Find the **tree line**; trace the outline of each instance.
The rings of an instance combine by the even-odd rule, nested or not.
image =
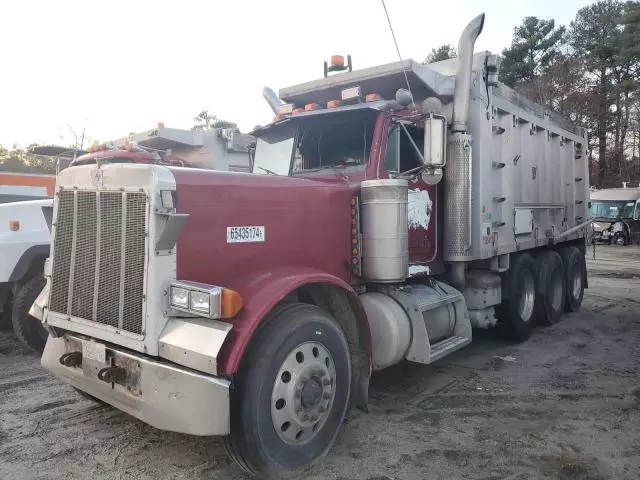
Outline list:
[[[511,44],[502,51],[500,80],[531,99],[569,118],[577,124],[586,128],[589,135],[589,152],[591,184],[601,187],[620,186],[622,181],[640,181],[640,1],[601,0],[579,10],[568,26],[557,25],[553,19],[526,17],[514,30]],[[11,149],[0,148],[0,170],[54,173],[56,164],[52,161],[31,155],[27,150],[14,145]],[[237,128],[234,123],[219,118],[205,109],[194,118],[193,129],[220,128]],[[428,63],[455,57],[455,49],[450,45],[443,45],[432,50],[426,59]]]
[[[602,0],[578,10],[573,21],[567,26],[556,25],[554,20],[526,17],[514,30],[512,42],[502,53],[500,80],[532,100],[560,113],[587,129],[589,141],[591,184],[601,187],[621,186],[622,181],[640,181],[640,1]],[[455,57],[455,49],[450,45],[443,45],[432,50],[425,62],[432,62]]]

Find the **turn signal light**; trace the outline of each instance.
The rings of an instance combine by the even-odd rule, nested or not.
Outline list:
[[[242,298],[239,293],[233,290],[226,288],[222,288],[221,307],[221,317],[225,319],[234,318],[242,308],[243,304]]]
[[[20,222],[17,220],[10,220],[9,223],[9,230],[12,231],[19,231],[20,229]]]

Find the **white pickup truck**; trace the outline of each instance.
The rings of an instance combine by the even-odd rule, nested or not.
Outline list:
[[[26,345],[37,351],[42,351],[46,342],[47,334],[39,321],[28,314],[28,310],[45,284],[43,273],[45,259],[49,256],[50,240],[50,227],[53,199],[42,199],[0,204],[0,246],[2,258],[0,262],[0,323],[6,327],[12,326],[17,337]]]

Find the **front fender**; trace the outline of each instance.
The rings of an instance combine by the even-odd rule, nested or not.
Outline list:
[[[283,267],[278,269],[254,273],[251,276],[235,280],[230,287],[240,292],[245,303],[239,315],[230,320],[233,326],[227,337],[221,353],[218,372],[231,375],[236,373],[243,355],[253,335],[263,320],[276,305],[297,288],[311,284],[330,284],[340,288],[346,292],[358,306],[360,317],[364,321],[368,339],[367,349],[370,357],[370,336],[369,327],[364,310],[358,296],[351,286],[339,278],[321,271],[305,267]]]

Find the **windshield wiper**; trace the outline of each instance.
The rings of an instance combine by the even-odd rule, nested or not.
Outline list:
[[[281,176],[281,175],[273,171],[268,169],[261,166],[258,166],[256,167],[264,171],[268,174],[279,176]]]

